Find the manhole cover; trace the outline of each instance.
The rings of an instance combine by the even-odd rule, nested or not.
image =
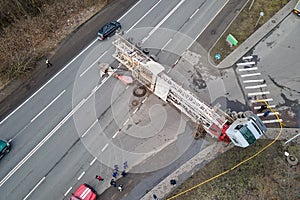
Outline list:
[[[140,87],[136,87],[133,91],[134,96],[141,97],[145,95],[147,91],[145,86],[138,86]]]

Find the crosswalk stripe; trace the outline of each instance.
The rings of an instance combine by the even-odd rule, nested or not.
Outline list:
[[[266,124],[270,123],[274,123],[278,122],[277,118],[276,120],[263,120],[263,123]],[[280,119],[278,120],[281,122],[284,120]]]
[[[251,71],[259,69],[256,67],[252,67],[250,68],[245,68],[239,69],[237,70],[241,72],[244,71]]]
[[[248,96],[254,96],[259,95],[270,94],[270,92],[269,91],[266,91],[262,92],[258,92],[252,93],[248,93]]]
[[[254,76],[258,76],[262,74],[258,72],[259,73],[246,74],[241,75],[241,77],[247,77]]]
[[[266,87],[268,86],[266,84],[262,84],[262,85],[248,86],[245,87],[245,89],[254,89]]]
[[[251,103],[256,103],[262,101],[266,101],[269,102],[274,100],[271,98],[267,98],[269,99],[263,99],[255,100],[251,100]],[[259,100],[260,100],[261,101],[259,101]]]
[[[269,107],[274,108],[277,106],[275,105],[269,105]],[[255,106],[254,109],[260,109],[260,106]]]
[[[277,112],[273,113],[272,111],[269,115],[270,116],[271,115],[275,115],[275,114],[279,115],[279,113]],[[260,117],[264,115],[264,113],[257,113],[256,115]]]
[[[244,80],[243,83],[253,83],[264,82],[264,80],[262,79],[258,79],[256,80]]]

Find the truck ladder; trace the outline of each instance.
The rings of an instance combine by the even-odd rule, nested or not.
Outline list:
[[[219,112],[217,108],[213,108],[201,101],[189,91],[183,88],[164,73],[164,67],[155,62],[138,48],[120,35],[116,33],[116,39],[113,43],[116,48],[116,52],[112,56],[132,72],[134,78],[144,85],[152,92],[157,95],[157,88],[161,87],[166,90],[165,95],[158,95],[163,100],[170,103],[190,118],[193,122],[197,123],[200,122],[208,133],[213,137],[219,137],[221,133],[223,125],[227,122],[228,117],[225,113]]]

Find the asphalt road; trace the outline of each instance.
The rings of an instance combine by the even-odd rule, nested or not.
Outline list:
[[[132,95],[132,87],[128,88],[115,79],[111,78],[100,79],[98,67],[99,63],[114,63],[112,55],[114,51],[111,43],[113,38],[99,43],[90,31],[85,41],[93,41],[88,46],[63,67],[63,69],[52,78],[16,110],[1,122],[0,126],[1,138],[13,138],[13,147],[11,153],[1,160],[0,185],[0,194],[3,199],[57,199],[68,198],[71,192],[82,182],[87,182],[96,188],[99,193],[105,190],[111,177],[112,168],[117,162],[120,166],[126,160],[133,166],[155,154],[161,165],[156,165],[153,159],[132,168],[139,172],[150,172],[164,167],[173,162],[190,148],[199,150],[199,145],[194,144],[189,134],[183,134],[190,131],[184,119],[171,108],[151,96],[146,102],[155,102],[154,106],[143,111],[137,112],[130,106],[130,99]],[[125,37],[133,37],[134,41],[141,41],[143,47],[149,48],[151,52],[159,57],[166,68],[170,68],[180,56],[196,39],[227,1],[187,1],[183,0],[169,1],[156,0],[150,1],[141,0],[130,10],[119,18],[125,33]],[[135,127],[134,115],[146,115],[144,124]],[[76,50],[72,48],[66,51],[57,51],[57,55],[70,57]],[[105,182],[100,184],[94,180],[95,174],[100,174],[105,178]],[[170,59],[162,59],[167,56],[160,56],[161,48],[170,55]],[[161,158],[158,153],[165,144],[169,145]],[[59,62],[59,58],[52,60],[56,66]],[[177,125],[172,124],[174,120],[182,122]],[[153,179],[152,185],[158,180]],[[97,22],[91,20],[88,24]],[[169,131],[175,134],[168,135]],[[164,175],[169,173],[165,170]]]
[[[243,89],[243,90],[247,97],[251,97],[251,94],[256,94],[257,97],[261,99],[266,99],[271,106],[277,110],[279,117],[287,127],[299,128],[300,121],[299,120],[299,101],[300,97],[299,76],[300,71],[298,65],[299,67],[300,60],[298,54],[300,47],[299,33],[300,29],[300,24],[299,17],[291,13],[281,22],[277,28],[272,31],[265,37],[253,48],[246,54],[254,56],[257,63],[256,65],[248,69],[242,66],[235,69]],[[276,118],[273,114],[267,117],[262,117],[265,123],[269,126],[278,127]],[[248,100],[254,112],[258,114],[258,116],[262,116],[264,114],[258,112],[259,107],[259,103],[253,102],[253,99],[249,98]],[[266,95],[261,95],[262,91]]]

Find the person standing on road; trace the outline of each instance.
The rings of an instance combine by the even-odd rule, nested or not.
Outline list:
[[[258,112],[262,112],[263,110],[267,109],[267,106],[265,105],[261,105],[260,109],[258,109]]]
[[[96,175],[96,177],[95,178],[99,181],[103,181],[104,180],[100,175]]]
[[[116,187],[116,181],[113,179],[111,179],[110,185],[114,187]]]
[[[47,66],[47,68],[51,67],[52,65],[52,63],[46,58],[45,62]]]
[[[268,115],[272,112],[270,111],[266,111],[263,116],[264,117],[270,116]]]
[[[118,187],[118,189],[120,192],[123,191],[123,185],[120,184]]]

